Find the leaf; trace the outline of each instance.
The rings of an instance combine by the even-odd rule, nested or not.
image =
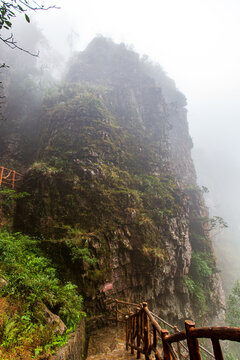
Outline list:
[[[10,29],[12,27],[12,23],[9,21],[5,21],[5,23]]]
[[[27,14],[25,14],[25,18],[28,23],[30,23],[30,19]]]
[[[19,4],[18,7],[20,11],[24,11],[24,10]]]

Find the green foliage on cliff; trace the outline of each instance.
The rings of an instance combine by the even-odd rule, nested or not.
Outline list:
[[[191,264],[189,274],[188,276],[185,276],[185,283],[193,300],[195,303],[196,311],[200,314],[198,315],[203,315],[207,311],[207,307],[208,299],[211,293],[211,288],[210,290],[209,282],[213,273],[217,271],[215,261],[212,255],[208,253],[202,252],[195,252],[195,250],[192,254]]]
[[[229,296],[227,300],[226,317],[226,322],[228,326],[235,327],[240,327],[240,281],[236,281]],[[239,358],[240,348],[240,344],[238,343],[232,343],[232,341],[229,345],[229,350],[227,355],[228,355],[227,359],[232,360],[238,359]]]
[[[200,213],[204,208],[200,200],[199,190],[192,185],[188,193],[183,191],[185,178],[176,180],[174,176],[175,167],[181,167],[181,147],[187,158],[182,160],[184,170],[190,158],[190,151],[179,134],[179,163],[175,164],[171,154],[170,133],[172,125],[169,110],[179,112],[180,117],[176,119],[187,133],[185,118],[185,99],[160,68],[143,59],[123,45],[117,45],[106,39],[95,39],[87,49],[73,59],[65,81],[49,90],[35,120],[37,127],[35,154],[25,175],[22,189],[31,195],[18,201],[14,225],[16,229],[48,240],[41,245],[45,253],[54,263],[62,280],[75,282],[83,292],[90,313],[95,315],[104,311],[104,298],[109,295],[102,291],[105,282],[114,281],[114,290],[121,296],[142,297],[142,288],[146,289],[146,293],[160,306],[163,301],[154,294],[163,293],[172,274],[178,274],[181,282],[182,273],[189,267],[190,248],[187,235],[191,233],[191,245],[194,250],[190,272],[186,284],[196,308],[206,312],[207,295],[215,268],[205,254],[212,254],[211,241],[204,231]],[[177,280],[173,280],[173,284],[169,289],[172,295],[172,304],[181,303],[181,292],[177,290]],[[156,281],[161,276],[161,284]],[[59,311],[59,303],[55,307]]]
[[[238,281],[237,281],[234,286],[231,293],[228,298],[227,304],[226,315],[226,319],[227,323],[229,326],[240,327],[240,282]]]
[[[140,217],[145,217],[151,219],[157,227],[165,222],[165,217],[175,217],[181,209],[180,191],[171,176],[153,174],[152,169],[157,160],[157,156],[154,146],[159,146],[159,139],[153,147],[148,132],[140,128],[126,129],[119,109],[116,109],[110,101],[112,95],[111,88],[90,85],[91,84],[65,84],[56,88],[47,95],[44,105],[42,125],[42,134],[39,151],[39,159],[31,166],[28,178],[29,190],[32,194],[28,201],[23,202],[26,207],[26,222],[30,224],[27,219],[30,217],[35,220],[31,224],[31,232],[38,234],[48,229],[41,229],[40,220],[46,216],[52,217],[54,212],[59,215],[53,217],[59,219],[48,226],[49,233],[43,235],[62,237],[65,225],[81,228],[85,231],[94,231],[100,227],[116,228],[117,224],[125,222],[126,209],[134,209],[138,212],[134,220],[136,224]],[[33,189],[38,178],[42,179],[42,189]],[[61,211],[63,202],[65,205],[65,214]],[[51,208],[52,214],[48,214]]]
[[[2,299],[6,299],[5,301],[13,304],[14,311],[1,312],[0,317],[2,320],[0,323],[0,338],[2,349],[20,346],[23,341],[30,352],[34,353],[37,348],[44,350],[53,350],[58,345],[60,345],[68,339],[66,335],[60,336],[55,333],[55,326],[48,324],[43,312],[43,304],[57,313],[68,327],[68,331],[74,329],[83,314],[82,309],[82,298],[77,292],[77,287],[69,282],[64,284],[57,278],[56,271],[49,260],[43,254],[39,247],[38,241],[29,237],[19,233],[13,234],[1,229],[0,234],[0,266],[1,276],[5,279],[6,283],[1,290]]]

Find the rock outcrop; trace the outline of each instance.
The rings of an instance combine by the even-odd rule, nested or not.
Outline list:
[[[79,324],[75,332],[70,335],[69,340],[67,344],[61,348],[57,350],[56,354],[50,359],[53,360],[81,360],[85,358],[86,348],[85,319],[83,318]]]
[[[40,234],[50,241],[43,242],[43,247],[58,265],[64,278],[69,278],[77,283],[92,314],[99,314],[105,312],[105,299],[112,296],[137,301],[147,300],[150,308],[173,322],[178,322],[190,317],[208,319],[221,316],[224,305],[221,284],[210,239],[207,230],[207,212],[201,193],[196,184],[195,170],[191,157],[191,140],[188,130],[184,97],[160,68],[143,59],[123,45],[116,45],[112,41],[100,37],[93,40],[86,50],[75,57],[70,65],[63,85],[56,88],[46,97],[38,119],[38,136],[40,140],[36,145],[35,161],[26,172],[22,187],[30,196],[18,203],[15,221],[16,229],[36,235]],[[113,282],[113,290],[103,291],[105,282]]]

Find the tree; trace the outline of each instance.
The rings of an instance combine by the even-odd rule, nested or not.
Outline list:
[[[238,281],[236,281],[236,282],[229,297],[227,302],[226,317],[227,322],[229,326],[231,326],[240,327],[240,282]]]
[[[38,56],[39,54],[38,52],[34,53],[20,46],[15,39],[13,34],[11,30],[14,18],[16,18],[17,14],[24,15],[26,21],[30,24],[30,18],[26,12],[41,10],[48,10],[54,8],[59,8],[54,5],[47,7],[41,3],[40,3],[35,0],[7,0],[9,1],[0,0],[0,40],[11,49],[18,49],[29,54],[33,56]],[[4,95],[3,83],[0,79],[0,121],[4,119],[3,115]],[[0,64],[0,69],[8,67],[5,63]]]
[[[226,312],[226,319],[227,325],[234,327],[240,327],[240,282],[236,281],[231,293],[228,298]],[[240,348],[240,344],[238,343],[234,343],[230,342],[228,352],[229,357],[228,357],[226,358],[230,360],[239,359]]]
[[[27,13],[28,11],[47,10],[58,7],[54,6],[56,5],[47,7],[41,4],[34,0],[11,0],[7,2],[2,0],[0,0],[0,40],[4,42],[8,46],[13,49],[18,49],[26,52],[34,56],[38,56],[38,53],[34,54],[23,48],[19,46],[12,33],[9,36],[9,31],[12,27],[13,18],[14,19],[18,13],[24,15],[26,21],[30,24],[30,18]],[[1,32],[6,31],[6,35]]]

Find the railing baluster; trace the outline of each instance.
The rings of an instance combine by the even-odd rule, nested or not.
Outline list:
[[[155,350],[157,347],[157,331],[155,326],[153,324],[153,346]]]
[[[134,323],[133,312],[131,312],[130,315],[131,331],[130,335],[131,347],[131,352],[132,356],[134,354],[134,350],[133,345],[134,347],[134,341],[133,337],[134,333]]]
[[[157,346],[158,336],[157,330],[154,324],[153,326],[153,350],[154,348],[156,354],[157,350]],[[155,359],[158,359],[157,354],[155,355]]]
[[[2,183],[3,174],[4,170],[4,167],[0,167],[0,187]]]
[[[115,299],[116,307],[116,324],[118,327],[118,301],[119,300]]]
[[[164,360],[172,360],[172,357],[169,349],[169,345],[165,339],[168,335],[169,334],[168,330],[164,329],[163,329],[161,334],[163,347],[164,356]]]
[[[144,312],[144,348],[145,360],[149,360],[149,356],[150,338],[149,323],[149,319],[145,311]],[[147,303],[145,301],[143,304],[143,310],[147,307]]]
[[[12,181],[12,186],[13,190],[15,186],[15,178],[16,174],[14,170],[13,172]]]
[[[177,352],[179,359],[180,360],[184,359],[182,357],[181,351],[180,342],[177,342]],[[178,329],[175,325],[174,328],[175,332],[178,332]]]
[[[135,345],[136,331],[136,314],[133,314],[133,345]]]
[[[141,319],[141,314],[138,309],[137,311],[136,309],[136,315],[137,327],[136,332],[137,330],[137,348],[138,346],[137,355],[137,359],[140,359],[141,357],[140,350],[139,352],[140,344],[140,335],[141,327],[140,323]]]
[[[212,342],[214,354],[216,359],[219,360],[224,360],[220,344],[218,339],[212,338],[211,340]]]
[[[125,324],[126,338],[126,350],[128,350],[128,346],[129,338],[128,333],[129,329],[128,331],[129,319],[129,318],[127,315],[125,318]]]
[[[189,320],[187,320],[186,319],[185,324],[187,339],[188,348],[189,350],[190,360],[201,360],[201,357],[200,352],[198,339],[196,338],[191,337],[191,329],[194,328],[195,328],[195,323]]]

